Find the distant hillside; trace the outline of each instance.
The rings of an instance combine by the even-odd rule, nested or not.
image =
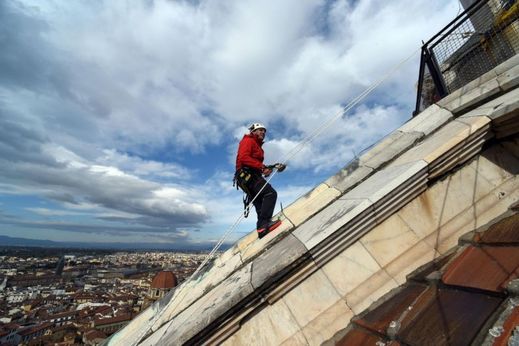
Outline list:
[[[98,249],[145,250],[165,250],[188,251],[194,251],[211,250],[213,244],[203,244],[197,245],[179,246],[174,244],[160,243],[125,243],[121,242],[113,243],[97,243],[75,242],[59,242],[47,240],[42,240],[22,238],[12,237],[0,235],[0,246],[41,247],[64,248],[83,248]]]
[[[26,246],[49,247],[59,247],[60,245],[59,243],[47,240],[28,239],[22,238],[18,238],[0,235],[0,246]]]

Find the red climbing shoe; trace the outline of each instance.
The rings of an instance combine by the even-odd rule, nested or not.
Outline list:
[[[282,221],[280,220],[273,220],[275,221],[270,221],[266,227],[263,227],[257,230],[259,239],[263,238],[263,237],[277,228],[281,225]]]

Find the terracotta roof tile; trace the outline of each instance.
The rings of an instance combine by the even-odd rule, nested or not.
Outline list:
[[[117,316],[108,318],[100,319],[95,319],[94,323],[96,327],[97,326],[105,325],[115,323],[127,321],[129,321],[133,318],[132,314],[123,314]]]
[[[515,214],[502,220],[487,231],[482,233],[477,233],[474,239],[479,242],[484,243],[519,243],[519,214]]]
[[[356,324],[377,333],[386,333],[387,329],[393,320],[394,321],[399,320],[402,315],[415,300],[418,297],[427,289],[427,286],[419,284],[414,284],[412,283],[397,290],[388,301],[388,304],[382,304],[370,311],[354,319]]]
[[[85,332],[84,335],[84,339],[89,341],[97,339],[104,339],[107,337],[105,333],[99,330],[95,329],[91,329],[91,330]]]
[[[503,291],[507,283],[512,279],[517,277],[519,266],[519,249],[515,246],[483,246],[481,247],[469,246],[456,258],[449,264],[441,280],[446,284],[452,285],[476,288],[497,292]]]
[[[480,328],[499,306],[504,298],[496,297],[491,297],[485,294],[449,288],[438,288],[434,286],[426,286],[418,284],[409,284],[398,291],[388,300],[359,317],[353,320],[354,324],[363,327],[374,334],[387,335],[387,338],[395,338],[409,345],[461,345],[468,344],[478,333]]]
[[[334,344],[339,345],[387,344],[391,340],[395,340],[404,345],[469,345],[473,343],[479,344],[494,329],[499,331],[489,344],[498,345],[506,345],[519,324],[519,307],[509,302],[519,302],[517,284],[511,286],[510,281],[519,282],[519,228],[519,213],[499,220],[484,232],[477,232],[473,238],[468,238],[470,243],[459,247],[448,254],[418,269],[408,277],[407,283],[379,300],[363,313],[352,319],[344,337]]]
[[[504,299],[484,294],[454,289],[447,289],[430,286],[428,290],[422,295],[401,322],[401,329],[397,332],[398,338],[408,344],[425,345],[468,345],[477,335],[481,327],[494,312]]]
[[[158,273],[157,273],[153,279],[151,286],[151,287],[155,289],[160,288],[158,289],[171,288],[177,286],[178,282],[176,277],[174,273],[171,271],[162,271]]]
[[[388,340],[379,336],[366,332],[360,328],[354,326],[345,336],[335,343],[336,346],[364,345],[374,345],[397,346],[401,344],[399,342],[393,341],[388,342]]]

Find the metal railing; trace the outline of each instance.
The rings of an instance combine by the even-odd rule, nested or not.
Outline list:
[[[452,92],[484,74],[519,52],[519,0],[477,0],[443,29],[422,46],[416,104],[414,116],[426,108]]]

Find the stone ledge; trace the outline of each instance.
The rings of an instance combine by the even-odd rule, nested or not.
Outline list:
[[[252,262],[238,270],[226,279],[219,285],[200,298],[187,308],[172,318],[169,322],[158,327],[153,331],[163,330],[165,334],[157,333],[153,333],[161,335],[159,339],[152,338],[144,340],[142,345],[152,345],[156,342],[165,345],[174,345],[183,344],[212,323],[219,319],[243,300],[254,292],[254,288],[251,283]],[[192,316],[197,316],[197,318],[192,318]]]
[[[308,252],[304,244],[291,234],[289,234],[279,242],[275,244],[265,252],[253,260],[252,265],[252,270],[251,283],[255,290],[269,284],[276,281],[295,264]]]
[[[477,106],[486,100],[496,95],[510,90],[516,87],[519,83],[519,60],[516,55],[496,67],[492,70],[484,74],[478,78],[453,92],[438,102],[437,105],[447,109],[457,116],[466,110]]]

